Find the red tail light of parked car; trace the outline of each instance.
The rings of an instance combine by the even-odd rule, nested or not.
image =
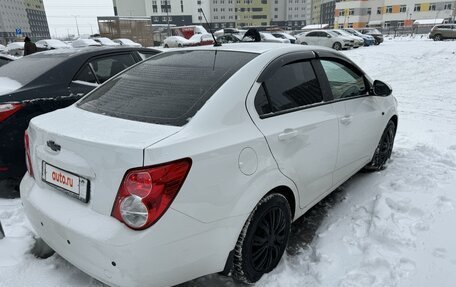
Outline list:
[[[131,170],[127,172],[121,184],[113,207],[112,216],[124,223],[129,227],[136,230],[142,230],[149,227],[159,220],[169,207],[183,184],[191,166],[191,159],[186,158],[180,160],[155,166]]]

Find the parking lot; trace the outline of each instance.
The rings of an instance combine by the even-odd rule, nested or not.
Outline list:
[[[387,169],[371,174],[359,173],[294,224],[287,254],[277,268],[258,282],[256,286],[448,286],[456,282],[456,275],[453,271],[456,266],[456,233],[453,227],[456,223],[456,195],[454,191],[456,180],[456,86],[454,66],[456,59],[456,41],[435,42],[424,37],[404,37],[393,39],[387,37],[381,45],[343,51],[374,79],[379,79],[390,84],[399,103],[399,122],[394,151]],[[0,199],[0,218],[7,236],[0,241],[0,286],[105,286],[99,282],[80,271],[58,255],[54,255],[47,259],[37,259],[30,253],[34,243],[34,232],[24,215],[20,199]],[[181,286],[236,286],[232,279],[217,275],[210,275],[184,284]]]

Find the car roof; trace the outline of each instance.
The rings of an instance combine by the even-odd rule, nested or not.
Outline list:
[[[122,47],[118,46],[112,47],[101,46],[99,47],[87,47],[67,49],[58,49],[41,52],[29,56],[34,57],[54,57],[59,56],[67,58],[72,58],[81,56],[88,57],[107,54],[107,53],[118,52],[143,51],[153,51],[155,50],[150,48],[130,47]],[[159,50],[154,51],[161,52]]]
[[[261,54],[266,53],[273,50],[281,49],[285,52],[301,51],[306,50],[313,51],[317,47],[313,47],[301,45],[293,45],[282,43],[260,42],[244,42],[240,43],[236,43],[224,44],[221,46],[216,47],[208,45],[209,46],[201,46],[197,47],[185,48],[185,50],[217,50],[224,51],[243,52]],[[316,49],[320,49],[319,47]]]

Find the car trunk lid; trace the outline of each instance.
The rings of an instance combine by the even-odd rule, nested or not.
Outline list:
[[[75,107],[71,107],[35,118],[31,121],[28,132],[30,139],[32,163],[36,181],[39,186],[52,192],[61,192],[74,197],[86,202],[87,206],[102,214],[110,215],[120,184],[126,171],[130,169],[143,166],[145,148],[178,132],[182,128],[178,127],[152,124],[110,117],[85,111]],[[60,177],[72,179],[71,185]],[[79,181],[80,191],[74,190],[78,183],[72,180]],[[87,185],[87,196],[84,196],[85,187]]]

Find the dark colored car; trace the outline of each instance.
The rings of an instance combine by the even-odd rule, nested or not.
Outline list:
[[[14,61],[0,68],[0,180],[10,178],[17,178],[22,177],[26,170],[24,142],[24,133],[32,117],[69,106],[86,94],[116,74],[133,65],[149,57],[159,53],[159,51],[145,48],[121,47],[114,48],[92,48],[56,50],[34,54]]]
[[[378,30],[374,28],[361,28],[356,30],[360,31],[363,34],[365,34],[373,36],[375,39],[375,45],[377,45],[381,44],[384,40],[382,33]]]
[[[16,59],[15,57],[7,55],[0,54],[0,67]]]

